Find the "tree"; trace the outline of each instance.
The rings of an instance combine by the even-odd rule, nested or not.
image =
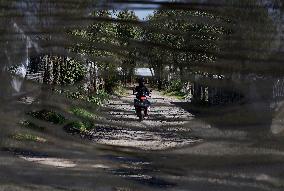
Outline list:
[[[177,73],[179,70],[179,78],[182,81],[190,80],[184,78],[189,76],[185,76],[185,73],[194,73],[193,67],[195,63],[212,62],[214,59],[212,52],[217,51],[217,42],[219,37],[222,32],[222,28],[218,28],[213,26],[207,25],[200,23],[195,23],[196,18],[204,19],[213,18],[214,16],[202,11],[176,10],[161,10],[154,11],[154,15],[148,18],[148,24],[144,31],[144,39],[150,46],[147,54],[150,64],[155,70],[158,77],[159,85],[164,77],[162,74],[164,74],[164,68],[167,67],[170,69],[170,73]]]
[[[137,51],[137,47],[133,42],[141,39],[141,30],[140,28],[136,26],[131,24],[131,22],[136,21],[138,21],[138,17],[135,15],[134,11],[124,10],[119,12],[118,11],[117,18],[120,22],[119,21],[116,25],[116,36],[118,40],[119,45],[121,48],[123,53],[123,57],[120,57],[122,70],[123,71],[124,79],[124,84],[126,84],[127,78],[132,82],[132,78],[136,64],[137,56],[136,58]]]
[[[102,77],[105,83],[105,89],[109,89],[108,84],[109,79],[112,78],[113,74],[115,71],[113,65],[116,63],[110,58],[114,58],[114,52],[108,47],[115,43],[115,28],[113,23],[106,20],[111,19],[111,12],[108,10],[99,10],[92,13],[95,19],[93,24],[92,24],[85,29],[77,30],[72,31],[72,34],[80,38],[79,42],[76,46],[72,48],[74,52],[84,55],[88,58],[87,63],[88,72],[89,76],[89,92],[92,94],[96,94],[98,89],[98,81],[99,77],[98,75],[100,72],[100,77]]]

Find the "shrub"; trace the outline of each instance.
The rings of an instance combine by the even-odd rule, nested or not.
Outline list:
[[[70,123],[66,126],[72,127],[70,128],[76,129],[80,131],[86,131],[87,129],[83,122],[79,121],[74,121]]]
[[[65,117],[53,111],[51,111],[43,109],[44,110],[36,111],[28,113],[30,115],[37,119],[43,120],[49,122],[56,124],[63,124],[65,121]]]
[[[39,126],[29,121],[25,121],[21,122],[21,125],[26,128],[34,130],[43,131],[45,130],[45,127]]]
[[[72,108],[70,112],[75,115],[79,117],[90,119],[92,119],[96,116],[94,114],[82,108]]]
[[[92,129],[93,127],[92,122],[91,124],[88,120],[88,122],[77,121],[73,121],[69,123],[63,128],[69,131],[70,132],[72,132],[83,133]]]
[[[94,104],[98,105],[102,105],[105,101],[109,99],[109,94],[102,90],[99,90],[96,95],[92,96],[89,96],[87,100],[88,101]]]
[[[122,96],[126,94],[126,90],[123,86],[119,84],[120,85],[117,85],[114,89],[114,93],[115,95]]]
[[[14,135],[11,137],[19,141],[29,141],[38,142],[45,143],[46,141],[46,139],[33,135],[29,134],[23,134],[19,133]]]
[[[183,87],[183,85],[181,81],[179,80],[174,80],[170,82],[168,88],[167,86],[167,90],[165,91],[170,92],[181,92]]]

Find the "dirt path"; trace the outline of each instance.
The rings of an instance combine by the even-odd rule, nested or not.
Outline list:
[[[100,113],[102,117],[98,121],[101,123],[96,124],[97,128],[93,138],[93,142],[103,145],[124,147],[151,151],[178,148],[202,141],[200,139],[190,136],[190,129],[184,125],[195,117],[188,112],[172,104],[172,102],[178,102],[182,101],[172,97],[165,96],[157,91],[153,91],[150,100],[152,106],[148,117],[141,122],[137,118],[133,105],[133,101],[135,97],[129,89],[127,96],[121,97],[115,97],[102,107]],[[73,161],[67,159],[54,157],[39,157],[19,154],[17,156],[26,161],[58,168],[73,168],[77,166]]]
[[[117,97],[108,102],[102,109],[102,113],[105,118],[105,123],[112,124],[106,127],[103,127],[96,132],[95,141],[102,144],[120,146],[133,147],[145,150],[160,150],[179,147],[194,143],[201,140],[189,136],[190,129],[185,127],[184,124],[193,119],[193,115],[171,103],[181,101],[174,98],[161,95],[161,93],[157,91],[153,91],[150,99],[149,99],[152,104],[150,109],[149,116],[145,118],[141,123],[135,114],[135,111],[133,105],[134,95],[131,95],[131,91],[129,90],[126,96],[119,98]]]

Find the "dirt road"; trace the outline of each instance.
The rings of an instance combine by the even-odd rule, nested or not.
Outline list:
[[[95,141],[99,143],[118,146],[132,147],[147,150],[161,150],[185,146],[200,141],[200,139],[194,137],[190,137],[189,129],[183,125],[193,119],[193,115],[186,111],[176,106],[171,102],[181,102],[175,98],[164,96],[158,91],[153,91],[150,99],[149,99],[152,104],[150,109],[149,116],[145,118],[142,122],[139,121],[134,109],[133,102],[135,96],[131,95],[132,91],[128,91],[127,96],[114,98],[106,104],[102,110],[103,116],[106,116],[107,123],[111,123],[111,127],[101,128],[96,134]]]

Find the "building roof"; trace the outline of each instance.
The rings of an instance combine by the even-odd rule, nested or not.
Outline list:
[[[135,68],[134,74],[136,75],[134,76],[139,76],[152,77],[152,74],[150,68]],[[155,76],[154,71],[152,68],[153,74],[153,76],[154,74]]]

